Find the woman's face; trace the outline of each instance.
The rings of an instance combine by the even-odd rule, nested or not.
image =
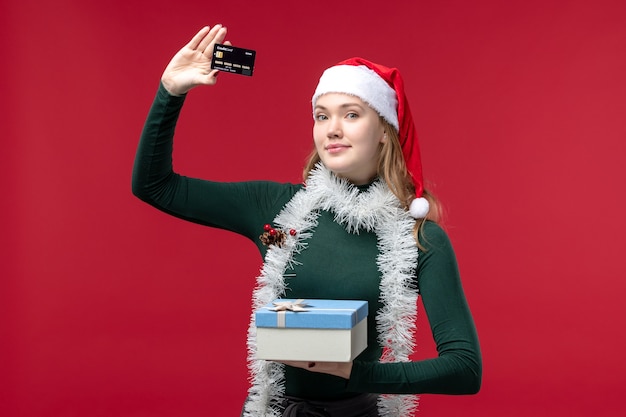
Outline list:
[[[380,150],[380,144],[386,141],[385,132],[378,113],[357,97],[340,93],[328,93],[318,97],[314,110],[314,122],[313,134],[316,150],[325,166],[338,176],[347,179],[356,185],[362,185],[371,182],[377,174],[378,157]]]

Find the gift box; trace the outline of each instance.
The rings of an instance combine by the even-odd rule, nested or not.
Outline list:
[[[279,299],[255,311],[255,318],[257,330],[256,338],[257,346],[256,356],[260,359],[282,361],[309,361],[350,362],[367,347],[367,325],[368,305],[367,301],[351,300],[301,300]]]

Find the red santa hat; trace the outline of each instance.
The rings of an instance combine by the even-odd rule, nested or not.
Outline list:
[[[397,129],[404,158],[407,168],[415,187],[416,198],[410,204],[409,213],[415,218],[425,218],[429,210],[429,204],[427,199],[423,197],[424,187],[421,160],[417,134],[404,90],[404,84],[399,71],[395,68],[389,68],[369,61],[362,58],[355,57],[341,62],[334,66],[329,68],[322,74],[312,99],[313,107],[320,96],[327,93],[344,93],[358,97],[379,113],[386,121]]]

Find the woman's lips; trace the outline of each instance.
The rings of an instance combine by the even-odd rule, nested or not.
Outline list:
[[[333,144],[326,146],[326,148],[327,152],[332,154],[340,152],[350,147],[348,145],[338,144]]]

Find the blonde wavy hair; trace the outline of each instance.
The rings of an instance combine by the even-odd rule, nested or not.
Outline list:
[[[387,141],[380,144],[378,161],[377,174],[380,178],[384,179],[390,189],[399,200],[407,212],[410,204],[415,197],[415,188],[411,178],[407,170],[400,143],[397,130],[384,119],[385,118],[379,117],[387,135]],[[414,237],[420,248],[418,236],[423,234],[423,228],[426,220],[430,220],[440,224],[442,217],[442,210],[441,205],[437,198],[431,193],[428,190],[424,189],[423,197],[427,199],[430,205],[430,209],[425,219],[417,219],[413,231]],[[316,149],[313,149],[307,160],[303,170],[303,178],[305,183],[311,171],[315,166],[321,160]]]

